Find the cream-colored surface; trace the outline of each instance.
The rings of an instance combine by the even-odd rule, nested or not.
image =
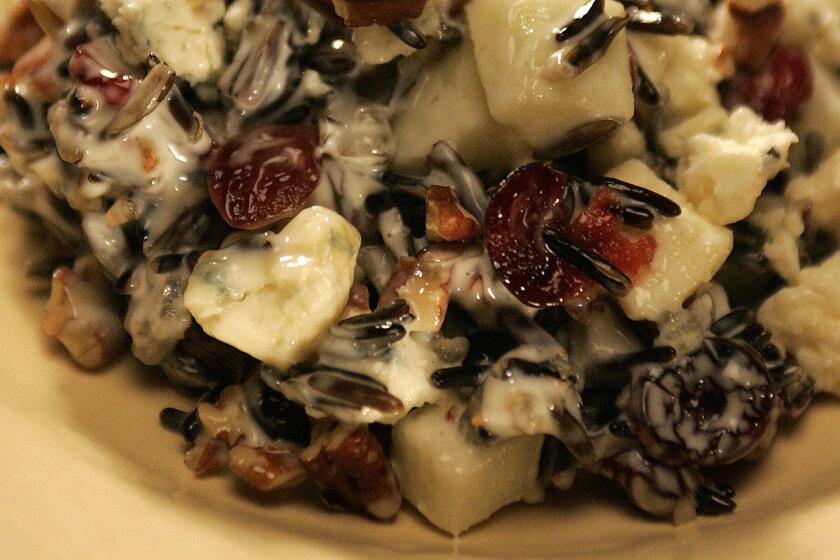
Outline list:
[[[393,525],[323,511],[316,500],[282,496],[256,499],[222,476],[196,480],[182,464],[180,438],[157,427],[159,408],[187,404],[153,372],[129,362],[98,375],[79,371],[41,337],[38,326],[44,303],[26,292],[22,281],[24,256],[20,221],[0,208],[5,233],[0,245],[0,345],[2,388],[0,395],[0,422],[4,429],[0,492],[0,554],[1,558],[112,560],[161,558],[322,560],[478,558],[584,558],[588,560],[674,559],[685,560],[834,560],[840,547],[840,536],[836,529],[840,513],[840,452],[837,448],[840,403],[820,401],[794,429],[783,429],[778,444],[763,463],[732,474],[739,491],[739,510],[734,516],[703,520],[678,528],[645,518],[626,505],[618,493],[598,483],[582,484],[566,494],[552,493],[543,506],[509,506],[456,541],[433,529],[408,508]]]

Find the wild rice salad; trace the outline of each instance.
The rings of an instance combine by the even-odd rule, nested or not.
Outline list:
[[[263,492],[310,483],[328,504],[387,520],[397,515],[404,497],[439,528],[457,535],[513,501],[540,502],[548,489],[569,490],[578,475],[616,482],[641,511],[677,522],[733,511],[735,492],[710,468],[759,458],[771,445],[780,419],[801,415],[817,392],[840,392],[840,196],[840,3],[831,0],[12,0],[0,7],[0,58],[8,69],[0,78],[0,193],[41,231],[42,254],[28,266],[31,280],[51,283],[43,327],[83,368],[104,368],[126,349],[197,399],[195,410],[163,409],[161,422],[187,439],[186,465],[198,474],[222,468]]]

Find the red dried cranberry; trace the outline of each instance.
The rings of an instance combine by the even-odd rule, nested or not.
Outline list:
[[[320,170],[315,155],[318,139],[317,131],[309,127],[298,125],[264,125],[232,138],[213,152],[210,165],[209,188],[211,199],[225,221],[233,227],[247,230],[256,229],[294,215],[303,208],[307,199],[317,186],[320,178]]]
[[[568,190],[575,179],[539,161],[517,169],[506,178],[491,199],[485,221],[485,242],[494,267],[507,288],[525,304],[541,308],[561,305],[576,300],[585,300],[595,293],[593,280],[579,269],[548,251],[543,238],[543,230],[548,226],[562,233],[568,241],[604,259],[632,279],[646,269],[653,257],[656,247],[655,238],[646,234],[633,242],[619,232],[621,221],[615,212],[618,202],[617,194],[605,188],[596,190],[585,210],[574,219]]]
[[[803,103],[809,99],[813,92],[813,77],[808,59],[799,49],[791,47],[777,47],[759,70],[740,69],[727,87],[724,96],[725,103],[729,108],[739,105],[748,105],[769,121],[791,118],[796,115]]]
[[[106,53],[98,51],[94,45],[86,44],[78,47],[70,59],[68,69],[71,77],[76,84],[89,86],[98,90],[109,104],[116,106],[122,105],[126,100],[138,81],[128,74],[118,69],[120,65],[106,60]]]

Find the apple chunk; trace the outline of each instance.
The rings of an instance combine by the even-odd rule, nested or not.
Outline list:
[[[682,214],[675,218],[657,217],[650,231],[657,243],[656,252],[649,271],[638,280],[628,294],[620,299],[620,303],[627,316],[635,320],[658,320],[668,312],[679,311],[686,299],[701,286],[711,280],[727,258],[733,246],[733,234],[729,229],[713,223],[700,215],[682,195],[656,176],[654,172],[639,160],[631,160],[610,171],[608,175],[646,188],[677,202],[682,208]]]
[[[397,144],[395,168],[415,173],[423,169],[427,155],[437,141],[448,141],[471,168],[496,170],[513,166],[530,154],[528,147],[511,128],[495,122],[489,112],[470,43],[465,42],[453,49],[421,76],[405,98],[395,105],[393,128]]]
[[[445,531],[457,535],[487,518],[503,506],[520,500],[541,501],[544,491],[538,480],[539,460],[544,436],[525,436],[508,439],[485,446],[477,446],[467,442],[458,425],[461,407],[434,405],[412,412],[396,425],[393,432],[393,463],[402,493],[430,522]]]
[[[496,121],[511,126],[527,141],[540,150],[548,150],[565,141],[570,132],[605,120],[620,126],[634,115],[634,105],[628,47],[625,31],[618,34],[601,59],[575,77],[566,79],[551,76],[551,57],[562,45],[554,38],[557,30],[570,22],[577,11],[587,3],[583,0],[516,0],[473,0],[465,7],[479,74],[486,94],[490,113]],[[623,13],[623,6],[611,0],[606,3],[606,14],[612,16]]]

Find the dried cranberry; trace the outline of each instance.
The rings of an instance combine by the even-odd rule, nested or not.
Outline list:
[[[317,132],[312,128],[299,125],[264,125],[233,138],[215,150],[210,163],[209,188],[211,199],[226,222],[233,227],[241,229],[257,229],[293,215],[303,208],[307,199],[317,186],[320,178],[320,170],[315,154],[318,141]]]
[[[485,222],[485,242],[494,267],[507,288],[525,304],[540,308],[560,305],[575,300],[584,300],[594,294],[595,281],[578,268],[552,253],[546,245],[543,235],[545,228],[551,228],[561,233],[571,243],[603,259],[632,279],[640,274],[650,263],[656,248],[655,238],[646,234],[633,242],[619,232],[621,221],[615,210],[618,204],[618,194],[605,188],[596,190],[584,211],[575,217],[571,183],[578,180],[543,163],[532,163],[516,170],[505,179],[490,201]]]
[[[98,49],[92,44],[86,44],[78,47],[70,59],[68,69],[71,77],[76,84],[89,86],[98,90],[109,104],[116,106],[122,105],[126,100],[134,87],[138,83],[135,78],[118,68],[122,65],[114,61],[109,61],[108,53]]]
[[[726,88],[724,96],[725,105],[730,108],[737,105],[748,105],[769,121],[788,119],[796,115],[803,103],[809,99],[813,92],[813,77],[808,59],[799,49],[791,47],[777,47],[759,70],[740,69]]]

